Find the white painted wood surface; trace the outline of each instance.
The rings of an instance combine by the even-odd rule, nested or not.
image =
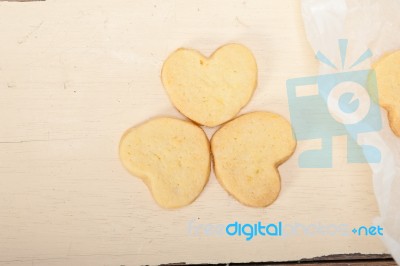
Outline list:
[[[241,113],[257,110],[273,111],[289,118],[285,82],[290,78],[317,74],[317,64],[306,40],[298,1],[128,1],[51,0],[44,2],[17,3],[0,2],[0,254],[0,265],[131,265],[181,262],[201,263],[267,261],[284,261],[331,254],[356,253],[384,253],[385,249],[378,238],[348,236],[329,237],[325,236],[276,238],[256,238],[249,242],[241,238],[196,236],[188,234],[188,223],[193,220],[195,225],[237,222],[250,223],[260,221],[295,223],[370,225],[378,213],[371,182],[371,173],[367,165],[348,165],[345,160],[346,144],[343,138],[334,138],[334,167],[330,169],[298,169],[297,156],[308,147],[300,142],[294,156],[280,168],[283,186],[279,199],[267,209],[254,209],[243,206],[226,194],[213,175],[201,196],[191,206],[167,212],[156,205],[142,182],[125,171],[118,160],[118,144],[121,134],[128,128],[153,116],[164,115],[182,116],[171,106],[160,81],[160,69],[167,54],[180,47],[193,47],[208,55],[220,45],[230,42],[239,42],[248,46],[255,54],[259,68],[259,85],[251,102]],[[206,129],[210,137],[214,130]]]

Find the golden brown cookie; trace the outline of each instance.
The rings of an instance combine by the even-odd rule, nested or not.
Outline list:
[[[287,120],[277,114],[266,112],[255,112],[243,115],[227,123],[218,130],[211,139],[211,148],[214,160],[214,168],[216,176],[220,183],[232,196],[245,205],[255,207],[262,207],[270,205],[277,198],[280,191],[280,176],[277,167],[288,159],[294,152],[296,145],[291,126]]]
[[[190,122],[172,118],[162,117],[152,119],[142,124],[128,130],[123,136],[120,142],[119,152],[121,161],[127,170],[132,174],[142,179],[148,187],[157,203],[164,208],[178,208],[189,204],[195,200],[202,191],[209,178],[210,170],[210,151],[209,142],[205,134],[201,128]]]
[[[163,84],[173,105],[183,114],[199,124],[211,127],[219,125],[231,119],[249,102],[257,84],[257,67],[255,59],[250,50],[244,46],[239,44],[228,44],[216,50],[210,57],[206,57],[197,51],[190,49],[181,48],[172,53],[166,60],[163,66],[161,75]]]
[[[373,67],[375,71],[376,75],[378,92],[379,103],[388,113],[389,123],[392,130],[396,135],[400,137],[400,51],[398,51],[385,56],[376,62]]]

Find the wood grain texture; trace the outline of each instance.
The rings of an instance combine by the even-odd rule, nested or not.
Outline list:
[[[0,2],[33,2],[42,1],[46,1],[44,0],[0,0]]]
[[[276,112],[289,119],[285,81],[290,78],[316,75],[317,64],[306,40],[298,1],[289,0],[275,1],[126,1],[53,0],[42,2],[17,4],[5,2],[0,3],[0,157],[0,265],[133,265],[183,262],[188,263],[218,263],[264,261],[289,261],[333,254],[379,254],[387,252],[379,238],[349,236],[301,236],[282,238],[256,238],[248,242],[241,238],[195,235],[188,230],[189,225],[224,224],[236,221],[250,223],[259,221],[312,224],[347,224],[351,226],[370,225],[378,213],[372,187],[370,168],[365,165],[346,164],[346,142],[344,138],[334,138],[334,167],[330,169],[299,169],[297,162],[300,152],[318,143],[300,143],[294,156],[279,168],[282,180],[282,191],[277,201],[271,207],[258,209],[245,207],[229,196],[212,175],[204,191],[191,206],[167,212],[156,205],[142,182],[125,171],[118,158],[118,142],[126,129],[151,117],[161,115],[181,116],[171,105],[160,81],[160,72],[163,61],[171,52],[182,46],[197,49],[208,55],[224,43],[241,42],[253,51],[258,63],[259,73],[258,87],[250,103],[241,113],[259,110]],[[210,137],[215,129],[206,129]]]
[[[324,262],[313,263],[309,263],[301,264],[302,265],[309,266],[313,265],[324,266],[370,266],[395,266],[399,265],[393,260],[385,261],[368,260],[364,260],[366,261],[360,261],[354,262],[350,261],[330,262],[326,263]],[[293,263],[291,264],[281,264],[284,265],[298,265],[298,263]],[[268,265],[270,264],[265,264]]]
[[[370,254],[366,255],[357,253],[358,254],[345,254],[331,255],[319,257],[308,259],[302,259],[297,261],[275,262],[261,262],[239,263],[230,263],[229,266],[243,266],[280,265],[288,266],[293,265],[308,265],[306,266],[315,265],[321,266],[356,265],[378,265],[376,266],[385,265],[397,265],[390,255],[380,254]],[[171,264],[160,264],[166,266],[179,266],[188,265],[185,263],[175,263]],[[199,266],[208,266],[211,264],[196,264]],[[215,265],[228,265],[220,263],[221,264],[212,264]]]

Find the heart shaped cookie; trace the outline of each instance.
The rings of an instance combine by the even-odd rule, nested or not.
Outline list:
[[[162,117],[150,120],[136,127],[129,129],[123,136],[120,142],[119,152],[122,163],[129,172],[135,176],[141,178],[148,187],[157,203],[164,208],[178,208],[189,204],[195,200],[201,192],[209,179],[210,169],[210,153],[209,142],[205,134],[201,128],[190,122],[172,118]]]
[[[256,207],[264,207],[270,205],[279,196],[281,180],[277,167],[288,159],[294,152],[296,145],[291,126],[288,121],[279,115],[267,112],[255,112],[243,115],[227,123],[218,130],[211,139],[211,147],[214,160],[214,168],[216,176],[221,185],[234,197],[240,202],[247,206]]]
[[[181,48],[172,53],[164,63],[161,75],[162,81],[172,103],[182,114],[201,125],[212,127],[219,125],[230,120],[249,102],[257,84],[257,67],[255,58],[249,49],[242,45],[238,44],[228,44],[217,49],[210,57],[206,57],[200,53],[194,50]]]
[[[373,67],[375,71],[378,91],[379,104],[388,112],[389,123],[392,130],[396,135],[400,137],[400,51],[397,51],[381,58]]]

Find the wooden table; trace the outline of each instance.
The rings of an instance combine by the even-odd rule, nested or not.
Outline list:
[[[50,0],[35,2],[0,2],[0,265],[127,265],[177,263],[291,262],[301,260],[307,265],[327,261],[327,265],[345,265],[340,261],[353,260],[353,265],[364,265],[369,259],[371,265],[395,265],[378,237],[335,236],[295,237],[282,239],[258,238],[248,242],[241,238],[194,236],[187,232],[188,224],[192,221],[197,225],[228,223],[236,220],[244,222],[269,221],[283,221],[287,223],[371,225],[373,218],[379,215],[373,192],[370,168],[364,164],[347,164],[345,158],[346,142],[344,138],[334,138],[334,161],[332,169],[300,169],[297,164],[299,153],[311,147],[318,146],[318,142],[300,142],[294,156],[279,168],[282,178],[282,191],[278,200],[266,209],[245,208],[227,194],[212,175],[203,193],[191,206],[173,211],[162,210],[155,204],[143,183],[123,170],[118,158],[118,143],[122,133],[128,128],[153,116],[168,115],[183,118],[171,105],[163,89],[159,74],[164,59],[174,50],[182,46],[195,48],[208,55],[220,45],[231,42],[243,43],[253,51],[259,67],[259,84],[251,102],[241,113],[257,110],[265,110],[278,113],[289,119],[289,114],[285,84],[287,79],[315,75],[317,71],[317,63],[305,38],[299,1],[203,1]],[[215,130],[206,128],[210,137]]]

